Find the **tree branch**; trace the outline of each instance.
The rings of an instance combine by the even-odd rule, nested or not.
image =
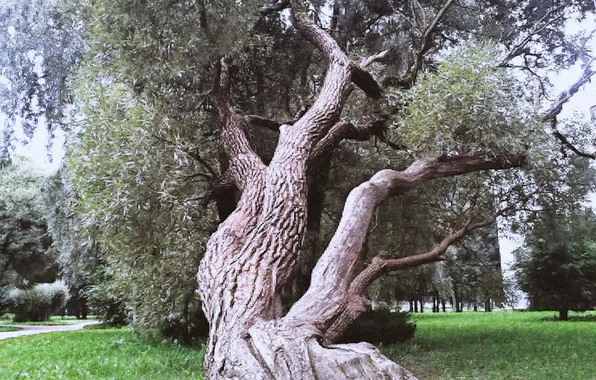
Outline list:
[[[482,156],[442,156],[427,160],[423,159],[415,161],[405,171],[384,170],[377,173],[368,181],[355,188],[350,194],[346,202],[340,223],[328,247],[318,262],[312,274],[311,285],[305,296],[294,305],[288,314],[288,318],[300,315],[311,315],[313,320],[320,324],[325,324],[336,318],[344,301],[352,279],[354,269],[359,260],[376,207],[388,197],[403,194],[420,184],[433,179],[458,175],[477,171],[493,169],[505,169],[519,167],[524,163],[525,154],[519,154],[489,158]]]
[[[389,52],[389,50],[385,50],[379,53],[368,57],[362,60],[361,64],[360,62],[360,67],[365,68],[372,64],[373,63],[384,58]]]
[[[438,25],[443,18],[445,14],[456,0],[448,0],[441,8],[429,25],[426,26],[424,31],[421,36],[419,44],[414,54],[414,60],[406,72],[398,77],[393,77],[393,76],[382,78],[381,85],[383,88],[391,85],[395,85],[400,87],[409,88],[415,81],[422,64],[422,59],[432,46],[432,39],[433,35],[436,30]]]
[[[279,132],[280,127],[285,124],[293,124],[295,121],[284,123],[269,119],[256,115],[249,115],[244,117],[246,121],[249,125],[253,125],[263,127],[270,130]]]
[[[565,1],[565,2],[557,7],[553,8],[546,13],[541,19],[536,22],[528,34],[518,43],[513,47],[505,58],[497,67],[504,67],[514,58],[518,56],[524,52],[525,48],[530,41],[533,36],[542,31],[552,22],[557,18],[555,17],[554,19],[544,23],[551,15],[563,10],[569,5],[569,1]],[[542,25],[540,24],[545,23]]]
[[[318,143],[311,155],[312,158],[317,157],[334,148],[340,142],[345,139],[360,141],[367,141],[373,136],[378,138],[393,149],[398,150],[405,150],[407,147],[390,142],[385,135],[386,127],[385,122],[387,121],[380,119],[382,120],[375,120],[365,125],[355,125],[349,122],[343,121],[336,123],[322,139]]]
[[[245,122],[241,115],[232,109],[229,98],[230,86],[230,60],[227,58],[223,58],[215,64],[215,73],[212,88],[212,94],[215,98],[215,102],[217,106],[222,125],[221,138],[223,147],[229,159],[230,163],[229,173],[233,177],[236,184],[242,190],[247,182],[261,177],[260,172],[264,170],[265,166],[261,160],[251,147],[244,131]]]
[[[430,251],[416,255],[393,259],[389,259],[379,256],[375,256],[370,264],[362,271],[356,277],[351,284],[348,293],[347,300],[338,318],[333,323],[326,332],[324,340],[327,345],[336,342],[343,334],[346,330],[366,309],[361,306],[368,304],[366,300],[362,299],[362,295],[371,283],[388,272],[401,270],[419,266],[425,264],[443,260],[442,257],[450,246],[459,241],[469,232],[482,227],[489,225],[494,222],[495,218],[491,218],[485,221],[473,224],[468,223],[466,226],[456,231],[442,240],[435,248]]]
[[[290,0],[280,0],[262,8],[261,8],[260,12],[262,16],[266,16],[272,13],[278,12],[287,8],[290,6]]]
[[[583,71],[578,80],[574,83],[566,90],[560,93],[560,94],[556,100],[551,106],[548,111],[541,116],[542,121],[549,121],[555,119],[559,115],[562,110],[563,105],[568,101],[580,90],[582,86],[589,82],[591,78],[595,72],[591,67],[592,63],[596,62],[596,58],[592,58],[585,66]]]
[[[596,72],[591,68],[591,65],[596,62],[596,58],[591,58],[585,65],[584,69],[578,80],[574,83],[566,90],[561,93],[547,111],[541,116],[541,120],[545,122],[550,122],[553,136],[561,142],[562,146],[569,149],[579,156],[592,159],[596,159],[596,153],[587,153],[582,151],[573,145],[557,128],[557,117],[562,111],[564,104],[570,100],[581,88],[584,85],[590,81],[592,77]]]

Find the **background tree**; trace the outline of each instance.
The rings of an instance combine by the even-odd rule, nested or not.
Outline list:
[[[43,122],[52,136],[60,125],[63,129],[68,129],[69,124],[65,118],[65,110],[71,95],[68,84],[68,77],[79,62],[85,48],[80,11],[83,8],[70,8],[60,7],[57,0],[7,0],[0,3],[0,64],[2,79],[0,86],[0,112],[3,116],[2,121],[2,139],[0,143],[0,159],[5,160],[10,156],[10,151],[14,144],[14,133],[20,126],[27,137],[31,138],[39,122]]]
[[[4,299],[3,306],[8,306],[7,296],[10,289],[17,288],[27,289],[39,283],[55,282],[58,275],[58,267],[55,256],[48,252],[51,240],[47,233],[46,211],[42,190],[44,186],[45,175],[36,169],[31,161],[20,157],[14,157],[9,165],[0,168],[0,298]]]
[[[540,220],[535,223],[530,233],[525,238],[524,246],[516,251],[516,271],[517,279],[521,289],[527,293],[531,310],[558,310],[560,320],[568,320],[569,310],[580,311],[591,309],[596,305],[596,289],[594,285],[596,278],[596,253],[593,239],[595,232],[594,228],[595,224],[594,216],[592,210],[580,210],[566,214],[550,209],[545,209],[540,214]]]
[[[6,286],[27,287],[36,283],[47,282],[53,282],[56,278],[58,269],[55,261],[55,257],[47,252],[52,241],[47,234],[47,228],[45,216],[46,212],[42,191],[45,175],[36,169],[31,161],[16,156],[11,164],[0,169],[0,249],[0,282]]]
[[[567,320],[569,310],[585,310],[593,307],[596,303],[594,283],[596,268],[596,259],[593,240],[595,235],[596,220],[592,211],[583,205],[596,184],[594,180],[594,171],[586,160],[575,158],[574,164],[565,177],[564,185],[540,198],[537,205],[540,209],[531,217],[524,234],[524,245],[515,251],[516,261],[515,265],[516,277],[521,289],[529,294],[530,308],[538,310],[558,310],[560,320]]]

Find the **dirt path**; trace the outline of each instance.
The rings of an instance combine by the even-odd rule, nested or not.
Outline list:
[[[80,330],[85,326],[98,323],[98,321],[92,320],[88,321],[83,321],[79,323],[67,325],[41,326],[11,324],[3,325],[19,328],[19,331],[4,332],[0,332],[0,340],[19,337],[29,335],[41,334],[46,333],[60,332],[75,331]]]

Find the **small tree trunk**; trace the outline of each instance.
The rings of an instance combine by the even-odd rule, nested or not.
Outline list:
[[[442,311],[445,312],[446,312],[446,300],[444,299],[441,300],[442,307]]]
[[[563,308],[559,310],[559,320],[564,321],[568,321],[568,316],[569,310],[565,308]]]
[[[86,297],[82,297],[80,300],[81,306],[81,319],[86,320],[87,320],[88,314],[88,307]]]

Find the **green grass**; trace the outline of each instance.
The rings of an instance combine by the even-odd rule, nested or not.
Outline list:
[[[46,379],[50,380],[69,379],[140,379],[144,380],[203,379],[202,370],[203,351],[185,348],[169,343],[150,343],[136,338],[129,329],[105,329],[103,330],[85,330],[75,332],[44,334],[0,341],[0,379]]]
[[[0,332],[7,332],[18,331],[19,329],[15,327],[9,326],[4,326],[0,325]]]
[[[383,352],[397,362],[405,366],[421,379],[554,379],[577,380],[596,379],[596,314],[579,315],[574,313],[570,322],[553,321],[554,312],[497,312],[493,313],[426,313],[412,317],[418,328],[415,337],[411,341],[381,348]],[[94,326],[84,331],[39,335],[0,341],[0,379],[160,379],[201,379],[203,352],[168,343],[153,343],[137,339],[129,329],[100,329]]]
[[[570,315],[574,320],[567,322],[553,321],[554,312],[497,312],[493,313],[456,313],[436,314],[428,313],[415,315],[412,319],[418,326],[414,339],[406,343],[389,346],[382,349],[385,354],[410,370],[421,379],[563,379],[576,380],[596,379],[596,323],[594,314],[583,315],[577,314]]]
[[[0,321],[0,325],[5,324],[33,325],[67,325],[80,323],[84,321],[73,316],[67,316],[63,318],[59,316],[51,316],[49,321],[35,322],[13,322],[12,317],[8,318],[3,317]],[[90,316],[87,320],[94,320],[95,318],[94,316]]]

